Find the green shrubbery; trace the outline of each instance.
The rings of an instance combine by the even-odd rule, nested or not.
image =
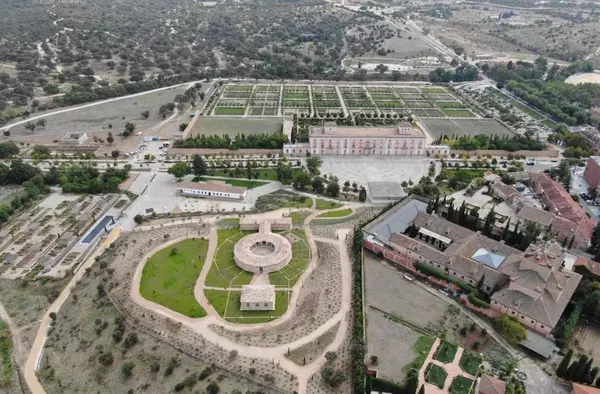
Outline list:
[[[475,291],[473,287],[447,274],[440,270],[420,262],[415,262],[414,264],[417,270],[423,273],[439,278],[456,285],[464,291],[469,293]]]
[[[480,308],[486,309],[490,308],[490,304],[482,300],[472,293],[468,293],[468,299],[471,304]]]

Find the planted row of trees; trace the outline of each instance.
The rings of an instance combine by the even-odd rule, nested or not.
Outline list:
[[[198,136],[188,138],[184,140],[176,141],[173,147],[180,148],[200,148],[237,150],[238,149],[282,149],[284,143],[288,142],[287,136],[282,133],[265,134],[252,134],[248,136],[244,134],[238,134],[236,138],[232,140],[229,135],[215,135],[207,136],[203,134]]]
[[[573,350],[569,349],[557,368],[556,373],[558,377],[575,382],[590,385],[595,384],[596,387],[600,387],[600,378],[598,375],[600,371],[599,367],[593,365],[593,359],[584,354],[580,355],[579,359],[572,362]]]

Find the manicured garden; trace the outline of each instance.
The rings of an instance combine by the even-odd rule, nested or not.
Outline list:
[[[284,206],[287,208],[312,208],[313,202],[314,201],[310,198],[305,196],[297,195],[299,196],[296,196]]]
[[[289,218],[291,218],[293,223],[294,224],[298,225],[302,225],[307,217],[310,216],[311,212],[307,212],[301,211],[299,212],[295,212],[289,215]]]
[[[482,361],[480,357],[475,355],[472,353],[465,350],[463,353],[459,363],[460,367],[467,373],[474,376],[476,375],[478,371]]]
[[[268,180],[272,181],[277,180],[277,170],[274,168],[252,168],[253,175],[257,175],[256,179],[263,180]],[[226,177],[230,177],[233,170],[221,169],[217,169],[213,170],[209,170],[209,175],[214,176]],[[297,173],[302,172],[302,169],[296,167],[292,169],[292,175],[295,175]],[[244,175],[240,177],[245,177],[246,173],[244,171]]]
[[[475,117],[475,116],[471,111],[464,109],[455,109],[443,108],[440,110],[444,113],[443,114],[449,117],[467,117],[467,118],[471,117]]]
[[[217,115],[234,115],[238,116],[240,115],[244,115],[245,111],[245,107],[222,107],[220,106],[215,109],[214,114]]]
[[[332,218],[343,217],[353,214],[351,209],[341,209],[343,210],[332,211],[328,212],[318,215],[318,217]]]
[[[413,345],[413,350],[417,355],[413,361],[403,367],[403,371],[407,372],[411,370],[411,369],[420,370],[432,347],[435,341],[435,337],[426,335],[421,335]]]
[[[289,293],[286,291],[276,291],[275,309],[266,311],[242,311],[240,300],[242,291],[210,290],[206,289],[204,292],[207,299],[211,304],[217,313],[226,320],[234,323],[245,324],[264,323],[275,319],[283,315],[287,310],[289,302]]]
[[[187,239],[156,252],[146,263],[142,272],[140,287],[140,294],[146,299],[166,307],[184,315],[195,318],[204,317],[206,313],[194,296],[194,287],[204,264],[209,240],[199,239]]]
[[[222,229],[218,230],[218,244],[214,259],[210,270],[205,281],[205,286],[214,287],[227,288],[233,286],[240,287],[243,285],[249,284],[254,274],[243,270],[236,265],[233,255],[234,245],[243,237],[254,232],[250,231],[241,231],[237,228],[230,228],[228,229]]]
[[[275,272],[269,273],[269,282],[279,288],[290,288],[294,286],[299,278],[309,265],[311,258],[310,250],[304,230],[295,229],[290,232],[296,240],[292,244],[292,260],[285,266],[281,269]],[[280,235],[285,236],[287,232],[285,233],[281,233]]]
[[[454,379],[450,387],[450,393],[455,394],[469,394],[474,383],[474,381],[470,379],[460,376],[454,377]]]
[[[258,187],[268,184],[268,182],[253,181],[249,180],[237,179],[222,179],[220,178],[216,179],[212,179],[204,177],[197,177],[193,179],[194,182],[203,181],[203,182],[208,181],[215,181],[222,182],[229,185],[233,186],[244,187],[248,189],[252,189]]]
[[[443,388],[447,375],[446,371],[441,367],[432,363],[428,365],[428,370],[426,374],[425,379],[427,382],[432,384],[438,387]]]
[[[451,363],[454,359],[458,348],[457,345],[447,342],[443,342],[438,348],[435,355],[434,359],[439,361],[443,363]]]

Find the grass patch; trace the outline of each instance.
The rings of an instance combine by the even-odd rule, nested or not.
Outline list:
[[[557,127],[558,125],[559,124],[549,119],[545,119],[541,121],[543,122],[542,123],[547,126],[553,129]]]
[[[295,212],[289,215],[289,216],[294,224],[303,224],[305,219],[309,216],[310,216],[311,212]]]
[[[248,189],[252,189],[258,187],[268,184],[268,182],[253,181],[240,179],[212,179],[201,177],[196,177],[192,180],[195,182],[202,181],[218,181],[233,186],[244,187]]]
[[[239,225],[240,218],[227,218],[218,221],[217,224],[226,225]]]
[[[310,248],[304,230],[296,229],[290,232],[299,239],[292,243],[292,260],[285,266],[281,269],[275,272],[269,273],[269,282],[277,287],[290,288],[294,286],[299,278],[309,265],[311,258]],[[286,232],[279,235],[285,236]]]
[[[324,200],[322,199],[317,199],[316,202],[316,209],[318,210],[322,210],[338,208],[342,206],[342,204],[336,202]]]
[[[423,87],[421,90],[426,93],[446,93],[446,92],[443,88],[437,87]]]
[[[435,341],[435,337],[423,335],[418,338],[413,346],[413,350],[417,355],[415,359],[408,364],[403,367],[403,371],[407,372],[413,369],[420,370]]]
[[[246,324],[261,323],[273,320],[283,315],[287,311],[289,300],[289,295],[287,291],[276,291],[275,309],[267,311],[242,311],[240,301],[241,295],[241,291],[213,290],[204,290],[205,296],[221,317],[228,321],[235,323]]]
[[[318,217],[326,217],[333,218],[344,217],[352,214],[352,210],[350,209],[343,209],[341,210],[340,210],[328,212],[318,215]]]
[[[272,168],[253,168],[253,174],[259,175],[257,179],[262,180],[268,180],[273,181],[277,180],[277,173],[276,169]],[[212,176],[229,177],[232,170],[220,169],[216,170],[209,170],[209,175]],[[302,172],[301,168],[292,168],[292,174],[294,175],[299,172]]]
[[[464,109],[453,109],[443,108],[440,110],[444,113],[443,114],[449,117],[461,117],[465,118],[476,117],[473,113],[468,110]]]
[[[313,203],[312,199],[306,196],[302,196],[298,195],[298,197],[293,200],[288,202],[284,207],[293,208],[312,208]]]
[[[140,287],[140,293],[146,299],[166,307],[189,317],[197,318],[206,316],[206,313],[197,301],[194,295],[194,287],[204,263],[208,246],[208,240],[200,239],[187,239],[165,248],[155,253],[146,263],[143,270]]]
[[[233,286],[240,286],[249,284],[254,274],[243,270],[235,264],[233,253],[235,243],[245,236],[254,232],[252,231],[241,231],[237,228],[230,228],[228,229],[222,229],[218,230],[218,244],[213,263],[205,281],[205,285],[211,287],[227,288]]]
[[[474,376],[476,375],[482,362],[481,358],[465,350],[463,353],[459,363],[460,367],[467,373]]]
[[[453,394],[469,394],[470,390],[473,385],[474,381],[470,379],[461,376],[457,376],[453,381],[450,387],[450,392]]]
[[[243,107],[217,107],[215,110],[215,115],[244,115],[245,113],[245,108]]]
[[[11,355],[12,351],[12,337],[10,331],[8,327],[4,322],[0,320],[0,387],[6,387],[11,385],[13,372],[12,357]]]
[[[443,388],[447,375],[446,371],[441,367],[435,364],[431,363],[428,368],[428,371],[425,377],[426,381],[440,388]]]
[[[443,342],[438,348],[434,358],[439,361],[443,363],[451,363],[454,359],[458,348],[457,345],[447,342]]]

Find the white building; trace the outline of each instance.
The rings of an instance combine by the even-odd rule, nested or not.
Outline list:
[[[207,198],[224,199],[243,200],[246,195],[247,188],[244,187],[232,186],[222,182],[214,181],[210,181],[206,182],[180,182],[177,187],[177,190],[182,194],[188,196],[202,197]]]
[[[243,285],[240,300],[240,310],[275,310],[275,304],[276,294],[274,285]]]
[[[73,145],[80,145],[89,139],[88,138],[87,133],[69,133],[67,134],[61,138],[61,142],[62,144]]]

